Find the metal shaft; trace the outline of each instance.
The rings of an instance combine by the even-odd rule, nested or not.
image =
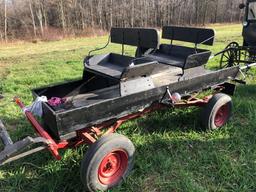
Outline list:
[[[13,144],[13,142],[10,137],[4,125],[0,119],[0,137],[2,141],[5,146],[8,146]]]
[[[245,66],[241,67],[240,66],[240,70],[244,70],[249,69],[252,67],[256,67],[256,63],[251,63],[253,64],[249,64]]]

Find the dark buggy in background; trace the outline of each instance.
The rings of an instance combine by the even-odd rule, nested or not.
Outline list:
[[[220,68],[224,68],[239,65],[244,65],[256,62],[256,0],[247,0],[245,4],[243,3],[239,5],[239,8],[245,10],[244,18],[243,23],[243,30],[242,34],[243,38],[243,44],[241,45],[240,46],[238,42],[232,42],[229,44],[227,46],[223,51],[215,55],[219,55],[221,54],[220,64]]]
[[[133,166],[135,148],[131,141],[124,136],[114,133],[124,122],[140,117],[146,114],[157,110],[176,107],[188,107],[193,106],[202,107],[202,127],[211,130],[217,129],[225,125],[231,116],[232,106],[232,101],[229,95],[233,95],[235,88],[234,82],[238,81],[239,74],[242,70],[254,65],[243,67],[235,66],[215,71],[208,70],[204,68],[210,58],[211,52],[206,49],[199,49],[198,44],[213,45],[214,41],[214,31],[210,29],[204,29],[168,26],[162,29],[162,38],[171,40],[171,44],[160,44],[158,32],[154,29],[130,28],[111,28],[110,43],[122,44],[122,54],[111,53],[99,55],[90,55],[84,59],[84,74],[81,80],[66,83],[33,90],[34,96],[39,98],[43,96],[47,96],[48,102],[41,102],[43,111],[42,119],[43,125],[39,123],[30,110],[27,109],[19,98],[14,98],[15,102],[19,105],[39,136],[35,138],[28,137],[13,144],[3,124],[0,121],[0,136],[6,147],[0,154],[0,163],[4,164],[45,149],[48,149],[57,160],[61,159],[59,149],[73,148],[83,144],[88,144],[90,146],[82,161],[81,168],[81,179],[87,190],[92,191],[104,191],[117,185],[126,178]],[[136,56],[134,57],[124,55],[125,44],[137,47]],[[185,42],[194,43],[194,47],[183,46],[173,44],[176,40]],[[195,96],[205,90],[211,90],[212,94],[200,99]],[[59,105],[51,105],[49,100],[56,97],[63,100]]]

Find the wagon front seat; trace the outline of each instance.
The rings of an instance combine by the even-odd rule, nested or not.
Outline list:
[[[99,55],[91,56],[85,60],[84,64],[85,68],[85,71],[88,71],[102,75],[112,78],[119,79],[126,68],[132,65],[138,65],[148,63],[149,65],[153,62],[151,59],[143,58],[138,58],[127,56],[125,55],[124,50],[125,45],[133,46],[139,48],[149,49],[153,50],[157,50],[159,46],[159,37],[157,29],[147,28],[112,28],[110,35],[110,43],[120,44],[122,47],[122,54],[111,53]]]

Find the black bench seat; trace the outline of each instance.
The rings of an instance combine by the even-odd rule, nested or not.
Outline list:
[[[148,28],[112,28],[111,30],[110,37],[111,43],[122,44],[122,54],[111,53],[107,54],[90,56],[86,58],[84,62],[85,70],[94,73],[102,75],[119,80],[124,72],[129,68],[134,66],[143,65],[144,70],[146,68],[145,64],[148,65],[154,64],[157,62],[146,58],[137,58],[124,55],[124,45],[136,46],[137,48],[141,47],[149,49],[157,49],[159,45],[159,38],[158,31],[154,29]]]
[[[151,58],[150,59],[158,61],[160,63],[167,64],[173,66],[174,66],[182,68],[185,62],[185,59],[184,58],[180,58],[173,56],[165,54],[160,52],[156,52],[156,53],[151,54],[147,56],[147,58]]]
[[[183,70],[196,67],[201,66],[207,63],[211,55],[211,51],[204,49],[198,49],[197,46],[198,44],[213,45],[215,32],[211,29],[193,28],[186,27],[182,27],[164,26],[162,32],[162,38],[171,40],[171,44],[161,44],[159,48],[156,51],[143,55],[147,58],[158,61],[160,63],[166,64],[182,68]],[[176,40],[195,44],[194,48],[182,45],[174,45],[173,42],[175,40]]]
[[[90,59],[90,63],[89,65],[85,63],[86,70],[95,73],[112,78],[116,79],[120,79],[123,73],[129,68],[144,64],[148,65],[156,63],[156,62],[149,59],[143,58],[136,59],[133,57],[126,56],[113,53],[108,54],[95,56],[94,56]]]
[[[109,76],[115,78],[119,79],[121,77],[122,73],[124,70],[126,68],[132,63],[133,57],[126,56],[122,56],[118,54],[111,53],[109,54],[99,55],[93,56],[93,57],[89,59],[89,64],[85,63],[86,70],[87,70]]]

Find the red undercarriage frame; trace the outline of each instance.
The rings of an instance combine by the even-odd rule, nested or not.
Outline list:
[[[208,103],[212,96],[211,94],[203,99],[199,99],[195,97],[191,97],[187,100],[169,105],[166,104],[156,103],[140,112],[139,112],[125,116],[119,119],[114,123],[111,121],[106,122],[93,126],[94,127],[85,128],[76,132],[77,136],[76,138],[68,141],[64,140],[59,142],[56,142],[44,129],[35,118],[32,113],[26,110],[25,106],[19,98],[15,98],[14,100],[23,111],[25,115],[39,136],[47,140],[48,149],[57,160],[61,160],[61,157],[59,153],[59,149],[65,149],[69,148],[76,147],[83,144],[87,144],[89,145],[95,143],[97,139],[97,137],[108,134],[113,133],[125,122],[129,120],[135,119],[142,116],[155,111],[172,107],[178,108],[181,107],[189,107],[193,106],[202,107]]]

